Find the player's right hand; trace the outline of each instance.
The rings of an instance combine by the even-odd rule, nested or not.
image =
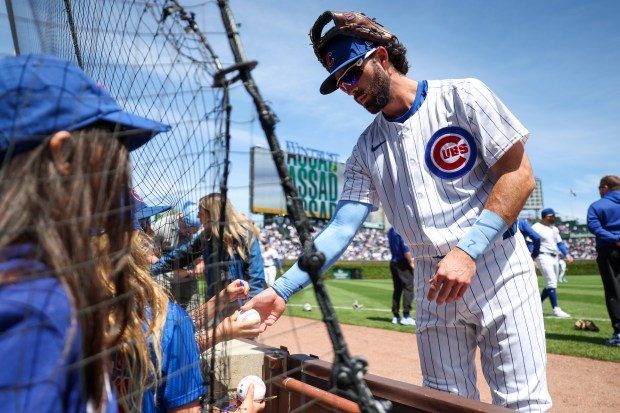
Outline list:
[[[430,301],[436,300],[437,304],[451,303],[463,297],[470,285],[476,270],[476,263],[469,255],[459,248],[456,248],[451,251],[439,262],[438,267],[434,275],[429,281],[430,287],[426,298]]]
[[[240,309],[246,311],[253,308],[259,312],[262,321],[260,327],[261,333],[269,326],[273,325],[280,317],[283,313],[286,307],[286,303],[283,298],[278,295],[273,288],[267,288],[244,304]]]

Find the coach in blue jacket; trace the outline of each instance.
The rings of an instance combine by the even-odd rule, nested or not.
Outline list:
[[[603,283],[607,307],[614,331],[612,338],[606,341],[606,345],[620,347],[620,177],[609,175],[600,179],[599,190],[601,199],[590,205],[587,215],[587,222],[589,230],[596,236],[597,262]]]

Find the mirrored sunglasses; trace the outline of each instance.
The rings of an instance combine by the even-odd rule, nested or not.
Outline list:
[[[337,87],[346,92],[352,88],[356,86],[363,73],[363,65],[366,60],[376,51],[376,47],[366,53],[363,57],[361,57],[354,63],[349,66],[337,80]]]

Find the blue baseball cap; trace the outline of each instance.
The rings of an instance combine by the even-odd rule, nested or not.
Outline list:
[[[198,205],[191,201],[186,201],[182,207],[183,217],[182,219],[186,226],[191,228],[192,227],[200,227],[201,224],[197,217],[198,211]]]
[[[158,214],[165,212],[171,209],[172,207],[167,205],[163,205],[151,206],[147,205],[134,189],[131,192],[133,196],[133,206],[132,210],[133,220],[133,229],[142,229],[142,226],[140,224],[140,220],[146,219]]]
[[[338,89],[337,84],[334,74],[341,69],[352,63],[361,57],[377,48],[379,45],[371,41],[345,36],[338,36],[328,44],[325,49],[325,53],[324,62],[330,74],[320,86],[320,93],[326,95],[331,93]]]
[[[15,57],[8,57],[0,60],[0,146],[0,161],[7,155],[15,155],[32,149],[54,133],[64,130],[71,132],[99,121],[120,125],[131,132],[118,137],[130,151],[138,148],[147,142],[158,133],[172,130],[168,125],[123,111],[114,99],[97,83],[88,77],[84,71],[72,63],[52,55],[38,54],[31,54]]]
[[[556,215],[556,212],[551,208],[546,208],[541,211],[541,218],[545,218],[548,215]]]

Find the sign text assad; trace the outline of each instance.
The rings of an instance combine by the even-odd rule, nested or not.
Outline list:
[[[344,164],[337,161],[337,154],[329,153],[304,147],[292,142],[287,142],[287,152],[285,156],[288,169],[293,182],[304,205],[305,211],[308,217],[319,219],[330,219],[334,212],[343,187],[343,180]],[[271,157],[271,153],[265,149],[254,147],[252,151],[251,186],[251,209],[253,213],[263,213],[286,214],[286,204],[275,166]]]

